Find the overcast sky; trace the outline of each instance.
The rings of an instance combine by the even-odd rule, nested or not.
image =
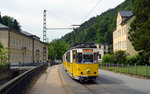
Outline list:
[[[21,27],[23,31],[26,31],[36,35],[40,37],[42,41],[43,35],[43,9],[48,10],[47,15],[47,28],[62,27],[64,28],[71,27],[71,25],[76,24],[81,24],[83,19],[84,19],[89,12],[99,1],[100,0],[0,0],[0,9],[2,16],[7,15],[13,17],[19,21],[17,22],[20,22]],[[103,12],[111,8],[113,8],[115,7],[124,1],[125,0],[101,0],[101,1],[98,5],[90,14],[84,21],[85,21],[94,16],[100,15]],[[57,31],[47,30],[47,37],[49,40],[50,41],[54,39],[59,38],[69,32],[71,32],[71,30],[61,30]]]

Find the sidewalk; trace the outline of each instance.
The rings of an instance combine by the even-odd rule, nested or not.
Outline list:
[[[28,94],[67,94],[67,93],[63,85],[59,72],[59,65],[55,65],[55,66],[48,67],[48,68],[45,73],[43,73],[40,77],[31,88],[30,90],[29,88]]]

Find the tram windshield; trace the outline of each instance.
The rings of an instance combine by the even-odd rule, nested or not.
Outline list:
[[[93,62],[93,55],[92,54],[90,55],[83,55],[83,63],[89,62]]]
[[[97,53],[91,54],[85,54],[79,53],[78,52],[77,56],[76,60],[77,58],[77,63],[83,63],[87,64],[92,63],[97,63]]]

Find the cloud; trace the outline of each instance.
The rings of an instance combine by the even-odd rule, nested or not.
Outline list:
[[[23,30],[38,35],[42,40],[43,26],[43,10],[45,9],[49,11],[58,16],[57,18],[56,16],[49,14],[51,13],[47,13],[47,27],[66,27],[67,24],[68,28],[70,26],[73,24],[81,24],[81,22],[83,19],[87,14],[95,5],[99,0],[1,0],[0,7],[2,14],[3,15],[8,15],[13,17],[19,21],[21,25]],[[91,17],[98,15],[99,15],[103,12],[118,5],[120,3],[124,1],[125,0],[102,0],[98,7],[88,16],[86,20],[87,20]],[[47,37],[51,40],[55,38],[59,38],[67,33],[73,31],[71,30],[65,30],[63,31],[47,31]],[[61,20],[61,22],[57,20],[57,19]]]

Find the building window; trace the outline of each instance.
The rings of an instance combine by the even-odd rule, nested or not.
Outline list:
[[[101,49],[101,45],[99,45],[100,50]]]
[[[99,59],[101,59],[101,54],[99,54]]]
[[[124,48],[126,48],[126,39],[124,43]]]
[[[15,36],[13,39],[13,43],[15,46]]]
[[[122,48],[124,48],[124,41],[122,41]]]
[[[104,45],[104,49],[106,49],[106,45]]]
[[[16,39],[16,46],[18,46],[18,39]]]
[[[122,36],[124,33],[124,31],[122,27]]]
[[[20,44],[20,48],[21,46],[21,39],[19,40]]]
[[[124,27],[124,34],[126,34],[126,27]]]

